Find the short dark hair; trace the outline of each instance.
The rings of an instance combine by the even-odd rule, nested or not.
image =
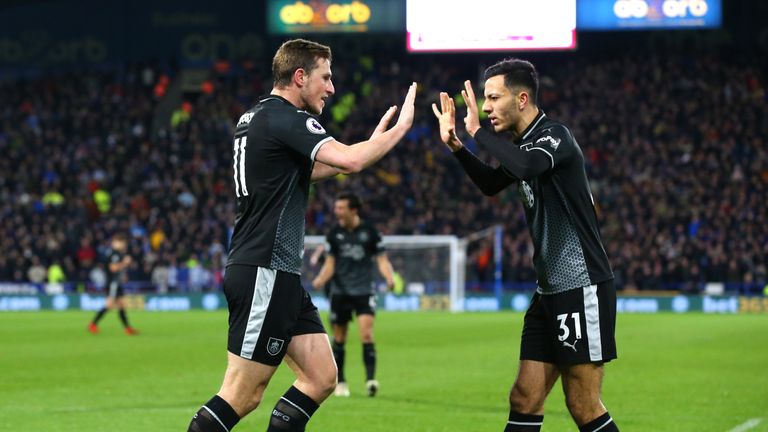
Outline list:
[[[303,69],[309,74],[316,66],[316,59],[323,58],[331,62],[332,56],[330,47],[311,41],[303,39],[292,39],[283,43],[277,51],[273,59],[272,66],[272,71],[275,87],[284,87],[290,85],[294,72],[298,69]]]
[[[528,89],[533,104],[537,104],[539,83],[538,74],[533,64],[525,60],[514,58],[507,58],[487,68],[484,74],[484,81],[494,76],[503,75],[505,86],[511,89],[522,86]]]
[[[336,200],[346,200],[350,208],[356,210],[360,210],[361,206],[361,202],[358,196],[354,194],[349,192],[345,192],[338,195]]]
[[[126,242],[128,239],[127,235],[123,232],[117,232],[112,236],[112,240]]]

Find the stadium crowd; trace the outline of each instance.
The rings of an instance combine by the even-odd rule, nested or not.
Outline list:
[[[171,118],[162,115],[163,90],[178,78],[178,73],[147,65],[122,67],[112,71],[42,78],[0,84],[0,248],[0,282],[72,282],[87,290],[103,286],[104,266],[99,260],[112,232],[129,232],[134,263],[129,279],[159,291],[219,289],[235,205],[231,182],[231,140],[234,122],[261,94],[269,92],[269,58],[240,64],[217,62],[199,93],[187,94]],[[629,55],[607,58],[573,56],[536,60],[541,75],[540,105],[548,115],[570,126],[584,153],[606,248],[620,289],[672,289],[695,292],[706,282],[720,282],[732,289],[753,289],[768,284],[768,154],[765,150],[768,133],[768,70],[761,64],[711,55]],[[337,177],[313,188],[307,219],[307,234],[323,234],[333,222],[333,197],[344,189],[356,192],[365,202],[364,216],[386,234],[452,234],[463,237],[500,222],[504,225],[504,279],[506,283],[531,282],[535,278],[531,264],[532,247],[515,188],[482,200],[436,134],[436,122],[429,107],[441,90],[459,93],[464,79],[472,79],[478,94],[478,63],[452,62],[449,57],[402,59],[377,55],[334,59],[336,94],[321,121],[343,143],[365,139],[388,106],[399,104],[409,81],[419,81],[417,122],[402,144],[371,170],[359,175]],[[485,238],[471,245],[467,279],[476,290],[493,278],[492,240]],[[464,139],[475,153],[487,157],[471,140]]]

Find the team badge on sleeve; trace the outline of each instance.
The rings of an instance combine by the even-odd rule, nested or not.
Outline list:
[[[316,134],[324,134],[327,132],[326,131],[315,118],[311,117],[309,117],[306,122],[306,126],[309,132]]]

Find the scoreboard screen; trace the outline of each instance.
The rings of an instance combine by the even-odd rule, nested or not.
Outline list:
[[[576,48],[576,0],[478,0],[474,1],[460,0],[406,0],[407,49],[412,52],[462,51],[555,50],[568,50]]]

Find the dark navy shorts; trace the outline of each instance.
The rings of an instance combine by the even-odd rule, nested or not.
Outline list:
[[[224,280],[224,292],[228,303],[229,317],[228,351],[243,358],[274,366],[279,365],[286,353],[293,336],[325,332],[317,310],[310,296],[302,286],[298,275],[261,267],[242,265],[231,265],[226,268]]]
[[[617,357],[615,338],[616,310],[616,293],[612,279],[599,284],[550,295],[535,294],[525,315],[521,343],[520,360],[532,360],[561,365],[607,362]]]

